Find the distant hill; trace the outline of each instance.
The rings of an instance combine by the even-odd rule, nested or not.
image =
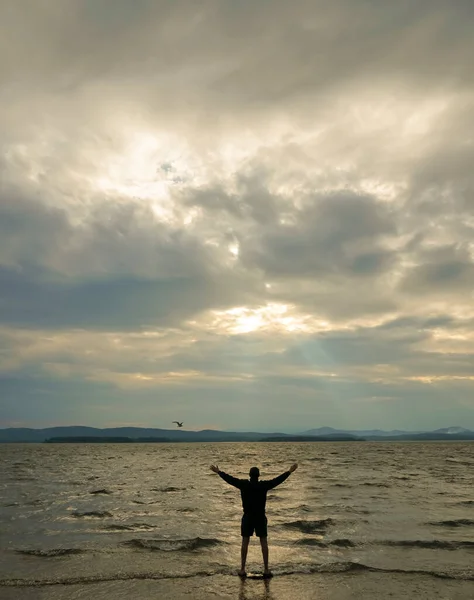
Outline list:
[[[454,426],[452,427],[437,429],[431,433],[438,434],[459,435],[468,434],[472,433],[472,431],[468,429],[458,426]]]
[[[259,441],[274,442],[321,442],[350,441],[366,441],[362,438],[351,435],[335,434],[323,436],[299,435],[272,436],[265,438]]]
[[[386,431],[377,429],[371,430],[342,430],[329,427],[320,427],[322,428],[312,429],[301,432],[301,435],[333,435],[337,434],[344,435],[352,435],[364,437],[366,436],[373,437],[381,437],[402,435],[424,433],[421,431],[409,432],[401,430],[396,430]]]
[[[368,441],[396,441],[437,440],[441,441],[446,440],[458,441],[463,440],[470,440],[474,439],[474,432],[465,428],[456,426],[443,428],[433,431],[414,431],[392,430],[388,431],[376,429],[374,430],[341,430],[328,427],[323,427],[302,432],[300,435],[311,435],[315,436],[328,435],[352,435],[363,438]]]
[[[430,432],[414,432],[369,430],[348,432],[344,431],[334,430],[325,426],[324,428],[310,430],[299,435],[273,436],[265,441],[437,441],[464,441],[474,440],[474,432],[463,428],[457,427],[444,428]],[[331,433],[326,433],[331,429]]]
[[[45,443],[161,443],[170,442],[169,438],[153,437],[136,438],[122,437],[75,436],[67,436],[65,437],[54,437],[45,439]]]
[[[61,443],[66,438],[100,438],[101,442],[122,438],[135,442],[153,441],[182,442],[211,442],[266,441],[303,441],[302,437],[307,441],[356,441],[360,439],[370,441],[447,440],[474,440],[474,432],[464,428],[456,426],[439,429],[431,432],[409,432],[397,430],[390,431],[374,430],[354,430],[348,431],[327,427],[308,430],[299,434],[290,434],[279,432],[266,433],[256,432],[238,432],[211,430],[191,431],[184,429],[167,429],[130,427],[108,428],[97,428],[81,426],[66,426],[41,429],[21,428],[0,429],[0,443],[39,443],[56,438],[61,438]]]
[[[286,434],[278,432],[269,433],[253,432],[230,432],[214,430],[190,431],[183,429],[165,429],[130,427],[108,428],[96,428],[80,426],[69,426],[65,427],[54,427],[42,429],[12,428],[0,430],[0,443],[20,443],[43,442],[52,438],[60,438],[63,443],[65,438],[83,438],[88,437],[101,438],[126,438],[136,441],[143,441],[143,437],[155,441],[156,437],[171,442],[214,442],[237,441],[256,441],[271,436],[285,436]]]
[[[416,434],[407,434],[398,436],[368,437],[365,439],[372,441],[465,441],[474,440],[474,432],[470,431],[463,433],[455,433],[451,434],[447,433],[427,432]]]

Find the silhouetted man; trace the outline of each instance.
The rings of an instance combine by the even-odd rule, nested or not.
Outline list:
[[[260,473],[258,467],[252,467],[249,472],[250,479],[239,479],[219,470],[218,466],[212,464],[211,470],[216,473],[225,481],[236,488],[240,489],[243,508],[243,515],[241,523],[241,533],[242,539],[240,576],[246,576],[245,568],[249,541],[254,532],[260,538],[264,567],[264,577],[271,577],[273,573],[269,570],[268,561],[267,522],[265,511],[267,491],[274,488],[285,481],[297,468],[298,464],[294,463],[289,470],[271,480],[265,481],[258,480]]]

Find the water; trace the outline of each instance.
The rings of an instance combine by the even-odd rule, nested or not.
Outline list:
[[[299,462],[299,469],[268,496],[270,563],[275,576],[307,575],[352,577],[360,572],[398,574],[465,582],[474,580],[474,493],[472,489],[473,444],[465,443],[222,443],[216,444],[0,445],[0,590],[12,597],[27,597],[24,591],[59,586],[64,598],[66,587],[89,586],[89,597],[99,597],[90,590],[93,584],[231,576],[239,567],[241,507],[239,493],[210,471],[208,465],[216,463],[225,471],[244,478],[250,466],[259,465],[263,478],[270,478],[288,469],[293,462]],[[249,550],[248,571],[262,571],[260,547],[253,538]]]

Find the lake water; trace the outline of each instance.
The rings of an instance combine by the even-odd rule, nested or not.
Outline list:
[[[0,444],[0,598],[68,598],[135,597],[283,598],[290,592],[294,598],[334,598],[336,587],[343,598],[367,596],[363,586],[378,580],[391,589],[392,597],[407,597],[396,589],[406,581],[414,590],[450,586],[443,598],[474,598],[474,535],[473,443],[361,443],[95,444]],[[269,527],[270,565],[276,577],[270,582],[240,583],[235,574],[239,566],[241,506],[239,492],[210,471],[208,466],[216,462],[223,471],[245,478],[251,465],[259,466],[263,480],[277,475],[299,461],[299,469],[268,495],[267,512]],[[259,542],[253,538],[249,550],[248,571],[262,572]]]

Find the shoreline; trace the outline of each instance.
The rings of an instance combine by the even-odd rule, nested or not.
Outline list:
[[[474,581],[447,580],[429,575],[406,573],[365,573],[330,574],[324,573],[285,575],[278,575],[268,580],[241,579],[232,575],[195,576],[187,578],[159,580],[125,580],[82,584],[10,587],[2,587],[2,600],[98,600],[112,597],[116,600],[128,600],[132,597],[142,600],[156,600],[156,598],[170,598],[170,600],[185,600],[192,596],[194,600],[257,600],[347,600],[351,599],[378,600],[382,598],[390,598],[395,600],[416,597],[420,600],[468,599],[474,597]]]

